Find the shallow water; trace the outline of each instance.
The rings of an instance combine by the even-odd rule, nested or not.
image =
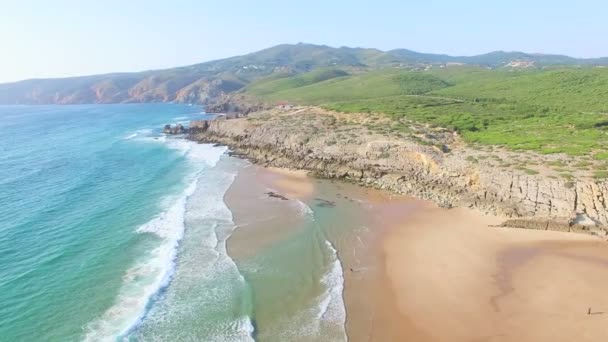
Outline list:
[[[167,123],[185,122],[205,117],[200,108],[177,105],[8,106],[0,108],[0,256],[0,340],[114,341],[120,340],[165,341],[263,341],[300,340],[341,341],[346,339],[344,324],[346,314],[342,297],[343,270],[326,226],[317,222],[315,209],[302,202],[291,201],[276,215],[296,218],[274,228],[281,231],[280,238],[266,240],[253,238],[237,257],[228,253],[227,243],[235,231],[244,228],[235,224],[233,214],[224,202],[224,196],[247,163],[227,156],[226,148],[194,143],[161,134],[160,127]],[[265,212],[261,211],[250,222],[264,218]]]

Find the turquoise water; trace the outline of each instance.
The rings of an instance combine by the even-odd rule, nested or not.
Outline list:
[[[279,214],[298,217],[298,227],[275,227],[293,231],[245,259],[235,261],[227,252],[227,242],[237,228],[223,198],[240,171],[249,163],[227,156],[227,148],[190,142],[180,137],[164,136],[159,129],[166,123],[186,123],[192,119],[208,118],[199,107],[167,104],[136,105],[0,106],[0,341],[345,341],[342,268],[336,250],[328,239],[334,223],[325,226],[314,217],[332,216],[315,212],[303,202],[271,200],[263,193],[269,189],[251,186],[251,203],[258,203],[255,220]]]
[[[173,238],[136,230],[152,220],[183,194],[196,173],[206,168],[205,163],[186,163],[188,148],[182,140],[173,142],[159,136],[161,125],[202,117],[200,108],[185,106],[155,104],[150,105],[70,106],[18,106],[0,107],[0,272],[0,341],[30,341],[34,340],[67,341],[83,339],[89,333],[91,337],[108,332],[95,324],[103,325],[99,317],[106,317],[116,329],[127,329],[132,323],[155,290],[156,277],[166,277],[169,255],[149,255]],[[207,146],[210,158],[218,158],[223,151]],[[176,228],[165,222],[166,235],[177,234]],[[117,300],[121,295],[128,304],[122,309]],[[123,288],[130,275],[133,286],[129,289]],[[158,254],[172,252],[170,246]],[[153,257],[158,264],[145,263]],[[147,269],[132,269],[138,265]]]

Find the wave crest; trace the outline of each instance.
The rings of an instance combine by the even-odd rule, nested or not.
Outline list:
[[[180,241],[183,236],[185,228],[185,217],[187,201],[197,188],[199,177],[203,170],[215,166],[227,149],[210,145],[202,145],[183,140],[167,140],[167,147],[180,151],[194,166],[191,174],[186,178],[191,180],[184,191],[171,199],[172,204],[154,218],[136,229],[137,233],[143,234],[147,233],[156,235],[161,240],[159,245],[142,258],[124,274],[122,286],[113,305],[109,308],[97,319],[86,326],[84,341],[115,341],[117,337],[123,336],[140,324],[152,299],[169,284],[175,271],[175,261]]]

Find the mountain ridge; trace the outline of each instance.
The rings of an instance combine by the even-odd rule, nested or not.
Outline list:
[[[216,99],[244,88],[254,81],[273,75],[294,75],[322,67],[338,67],[351,69],[357,72],[390,67],[410,68],[451,63],[458,63],[493,68],[508,66],[512,62],[519,62],[528,67],[538,67],[562,65],[571,66],[608,66],[608,57],[583,59],[560,55],[497,51],[475,56],[458,56],[424,53],[403,49],[384,51],[372,48],[350,47],[337,47],[300,43],[296,44],[282,44],[244,55],[173,68],[132,72],[123,72],[60,78],[40,78],[0,84],[0,104],[65,104],[110,103],[173,102],[204,104],[211,104]]]

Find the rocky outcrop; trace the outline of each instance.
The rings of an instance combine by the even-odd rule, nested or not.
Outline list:
[[[251,113],[271,108],[267,105],[259,100],[243,94],[224,94],[223,96],[219,96],[208,102],[206,108],[206,112],[211,113],[225,113],[234,116],[246,116]]]
[[[260,112],[241,119],[196,122],[190,125],[198,127],[191,135],[191,139],[228,145],[235,153],[260,164],[308,170],[321,177],[345,179],[365,185],[388,190],[434,201],[444,207],[469,206],[488,212],[518,219],[510,222],[512,226],[577,231],[590,231],[604,235],[604,228],[608,223],[608,182],[589,179],[573,181],[528,174],[515,170],[507,172],[475,163],[464,158],[468,148],[459,143],[456,136],[444,134],[435,146],[410,139],[400,139],[370,132],[360,123],[347,124],[352,116],[329,113],[319,109],[296,109],[288,113]],[[580,217],[585,217],[584,223],[579,221]]]
[[[180,134],[184,134],[188,132],[188,128],[187,130],[183,125],[179,124],[176,124],[176,125],[172,127],[172,126],[168,124],[166,125],[165,125],[163,129],[163,133],[168,134],[173,134],[171,135]]]

